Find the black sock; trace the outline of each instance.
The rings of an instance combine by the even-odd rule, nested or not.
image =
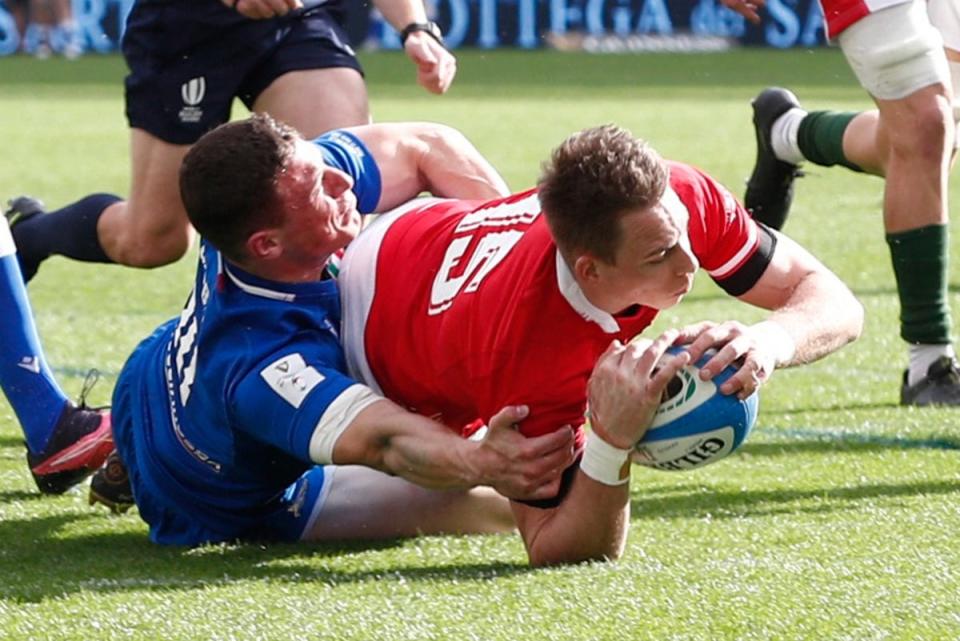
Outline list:
[[[13,226],[12,231],[25,282],[29,281],[35,274],[41,262],[51,255],[57,254],[87,262],[114,263],[103,250],[97,234],[97,223],[105,208],[122,199],[114,195],[101,193],[88,196],[74,203],[53,212],[35,215]]]

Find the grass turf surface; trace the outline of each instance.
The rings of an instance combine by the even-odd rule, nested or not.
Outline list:
[[[852,286],[868,310],[864,337],[841,353],[813,366],[777,373],[763,391],[758,427],[739,455],[695,473],[671,474],[638,469],[634,473],[632,531],[625,557],[618,563],[530,571],[517,536],[440,537],[378,544],[223,546],[186,550],[154,548],[136,514],[114,517],[87,507],[82,491],[51,499],[37,495],[25,465],[18,425],[7,405],[0,405],[0,639],[747,639],[960,639],[960,459],[960,423],[954,410],[902,409],[896,405],[905,350],[897,334],[897,300],[880,221],[882,181],[836,169],[813,168],[801,182],[787,231],[831,266]],[[700,165],[739,194],[754,157],[748,100],[769,83],[789,86],[812,108],[860,109],[870,106],[837,52],[745,50],[719,55],[593,56],[539,52],[460,52],[460,76],[448,97],[430,97],[414,86],[410,66],[396,54],[365,55],[374,117],[379,120],[427,119],[445,122],[463,129],[517,189],[531,185],[549,149],[576,128],[614,121],[649,139],[664,155]],[[55,208],[91,191],[127,192],[127,140],[122,101],[123,64],[119,59],[90,57],[73,62],[0,59],[0,197],[32,192]],[[50,259],[29,288],[48,358],[65,388],[75,395],[87,367],[98,367],[105,375],[90,401],[104,404],[125,357],[139,339],[179,310],[192,282],[194,254],[170,267],[146,272]],[[761,315],[729,299],[702,274],[687,301],[663,314],[653,330],[705,318],[753,320]],[[957,311],[956,284],[951,284],[951,305]],[[952,202],[960,202],[955,178]]]

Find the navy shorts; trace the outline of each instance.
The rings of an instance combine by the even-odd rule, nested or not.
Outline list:
[[[130,71],[125,81],[126,115],[130,126],[142,129],[171,144],[191,144],[207,131],[229,120],[232,100],[238,96],[249,109],[258,95],[280,76],[291,71],[340,67],[352,68],[362,72],[342,23],[344,17],[336,1],[269,20],[250,20],[226,7],[218,0],[138,0],[130,12],[121,48]]]

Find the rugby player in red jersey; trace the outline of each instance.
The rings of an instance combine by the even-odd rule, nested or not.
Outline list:
[[[827,268],[791,240],[755,222],[730,193],[710,177],[687,164],[663,161],[649,146],[621,128],[606,126],[581,131],[564,142],[554,153],[536,189],[486,202],[440,199],[419,199],[379,218],[348,247],[339,276],[343,301],[342,337],[351,373],[392,400],[470,435],[504,405],[522,402],[531,409],[519,430],[532,437],[572,424],[579,429],[577,444],[586,448],[580,466],[568,469],[564,490],[552,500],[512,503],[532,563],[544,564],[619,556],[625,540],[628,520],[628,450],[643,434],[658,404],[657,359],[667,344],[688,343],[694,361],[710,347],[719,350],[703,370],[710,377],[736,361],[740,369],[720,391],[748,396],[777,368],[812,361],[841,347],[860,333],[862,309],[848,289]],[[660,310],[674,306],[691,289],[696,271],[702,268],[731,296],[772,311],[763,321],[748,326],[739,322],[703,323],[665,333],[651,344],[621,346],[646,328]],[[592,415],[592,435],[583,434],[590,373],[603,353],[608,368],[627,367],[617,384],[637,386],[637,403],[606,415]],[[622,353],[621,362],[610,362],[612,353]]]

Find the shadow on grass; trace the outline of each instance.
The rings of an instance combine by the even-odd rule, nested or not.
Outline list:
[[[321,544],[240,544],[211,546],[192,549],[155,546],[149,542],[144,532],[115,532],[80,535],[63,534],[64,528],[77,522],[105,517],[101,515],[72,514],[3,520],[0,524],[0,559],[0,598],[17,602],[34,602],[78,592],[119,592],[139,590],[188,590],[255,580],[295,583],[320,583],[330,586],[375,581],[431,582],[440,581],[480,581],[529,571],[527,564],[496,561],[485,563],[441,565],[424,558],[424,565],[400,566],[387,563],[378,569],[347,570],[332,569],[316,559],[341,557],[356,553],[396,547],[404,541],[356,542]]]
[[[934,482],[891,484],[885,483],[860,485],[853,487],[819,488],[804,490],[713,490],[700,486],[688,486],[683,493],[676,493],[666,496],[647,496],[643,494],[632,499],[632,521],[677,517],[690,518],[732,519],[776,514],[827,513],[852,508],[855,503],[876,499],[921,496],[960,494],[960,481],[938,481]]]
[[[20,501],[45,500],[46,497],[38,491],[34,489],[35,490],[6,490],[0,491],[0,503],[6,503]]]
[[[828,405],[813,405],[805,407],[786,409],[778,409],[765,412],[766,420],[771,420],[779,415],[823,414],[841,411],[874,410],[896,409],[901,407],[899,403],[894,400],[882,402],[878,401],[874,402],[847,402],[835,403]],[[937,408],[930,408],[929,411],[937,411]]]
[[[25,453],[24,445],[25,441],[22,435],[18,435],[14,436],[0,436],[0,448],[18,448]]]
[[[757,442],[753,441],[745,443],[740,451],[750,456],[776,456],[809,453],[819,454],[876,452],[886,450],[914,450],[918,449],[960,451],[960,438],[940,437],[913,437],[887,436],[879,434],[867,434],[843,430],[803,428],[786,428],[784,429],[763,429],[756,432],[760,436],[773,439],[773,442]]]

